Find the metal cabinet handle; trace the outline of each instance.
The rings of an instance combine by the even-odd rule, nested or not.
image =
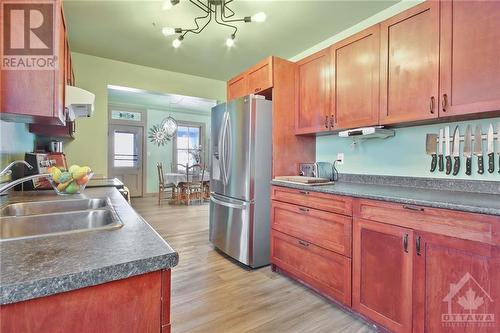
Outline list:
[[[334,128],[334,123],[335,125],[334,118],[333,116],[330,116],[330,128]]]
[[[299,193],[305,195],[309,195],[309,192],[307,191],[299,191]]]
[[[403,246],[404,252],[408,253],[408,236],[409,238],[408,234],[405,234],[403,238]]]
[[[448,101],[447,94],[443,94],[442,105],[442,111],[445,112],[447,111]]]
[[[325,128],[328,128],[329,126],[329,116],[325,116],[325,121],[324,125],[325,123]]]
[[[417,211],[423,212],[424,210],[424,208],[410,205],[403,205],[403,208],[408,210]]]
[[[299,210],[303,212],[309,212],[309,209],[307,208],[300,207]]]
[[[419,235],[416,239],[416,254],[419,256],[421,256],[421,238]]]
[[[432,114],[434,114],[435,102],[435,97],[433,96],[431,96],[430,100],[430,104],[429,106],[431,115]]]
[[[310,244],[304,241],[300,240],[299,239],[298,243],[303,246],[308,247]]]
[[[261,91],[261,88],[257,88],[256,87],[255,92],[257,92]]]

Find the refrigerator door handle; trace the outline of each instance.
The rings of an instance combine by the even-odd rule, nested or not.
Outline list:
[[[223,116],[223,120],[221,126],[219,138],[219,161],[220,161],[219,165],[221,173],[223,184],[226,184],[226,180],[224,164],[225,156],[225,138],[226,122],[226,118],[227,112],[225,112]]]
[[[227,207],[237,209],[242,209],[242,210],[246,209],[247,205],[246,203],[234,203],[222,200],[217,198],[217,197],[218,196],[213,193],[211,193],[210,198],[210,200],[217,204]]]
[[[232,155],[231,157],[232,145],[232,135],[231,122],[230,115],[228,112],[227,117],[227,121],[226,128],[225,132],[226,132],[224,148],[225,146],[225,149],[227,144],[227,153],[224,158],[224,167],[225,171],[224,171],[226,179],[226,184],[229,183],[229,179],[231,171],[231,161]]]

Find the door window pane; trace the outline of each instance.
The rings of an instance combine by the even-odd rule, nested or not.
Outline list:
[[[114,167],[137,167],[138,161],[138,156],[136,147],[135,142],[135,133],[124,132],[114,131]]]

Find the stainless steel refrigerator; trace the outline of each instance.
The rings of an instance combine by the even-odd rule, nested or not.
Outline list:
[[[260,96],[249,95],[217,106],[212,109],[211,120],[211,165],[210,230],[209,237],[214,246],[233,258],[250,267],[259,267],[269,264],[270,234],[270,183],[272,171],[272,102],[264,99]]]

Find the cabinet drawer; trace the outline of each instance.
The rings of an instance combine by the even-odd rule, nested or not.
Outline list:
[[[273,264],[317,291],[321,294],[340,302],[348,306],[351,306],[351,259],[333,252],[276,231],[272,229],[271,244],[271,259]]]
[[[370,200],[359,199],[354,202],[354,216],[364,219],[396,225],[420,231],[424,231],[457,238],[481,242],[493,245],[500,245],[500,217],[487,215],[435,208]]]
[[[273,201],[271,210],[272,228],[283,233],[302,239],[324,248],[349,257],[351,257],[352,218],[336,214],[285,203]]]
[[[341,214],[349,216],[352,216],[352,199],[349,197],[339,196],[314,192],[306,190],[300,190],[281,187],[273,186],[272,191],[272,199],[280,201],[317,209]]]

